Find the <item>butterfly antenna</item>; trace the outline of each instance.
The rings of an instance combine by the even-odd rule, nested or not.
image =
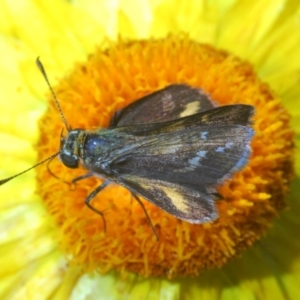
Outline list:
[[[67,122],[60,105],[55,93],[51,85],[46,72],[43,65],[40,60],[39,57],[37,57],[36,62],[37,66],[42,74],[51,92],[57,107],[60,114],[62,120],[68,132],[69,130],[70,132],[70,128]]]
[[[61,152],[58,152],[54,154],[47,158],[35,165],[17,174],[2,180],[0,180],[0,185],[2,185],[11,180],[25,173],[42,164],[47,161],[52,159],[60,153]]]

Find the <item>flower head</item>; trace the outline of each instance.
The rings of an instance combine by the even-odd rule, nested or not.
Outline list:
[[[73,189],[50,174],[46,168],[38,168],[38,190],[59,226],[61,233],[61,244],[64,250],[71,255],[73,261],[90,269],[110,270],[112,268],[123,271],[128,270],[147,276],[152,275],[166,275],[170,277],[181,275],[197,275],[201,269],[222,266],[261,237],[271,225],[273,219],[285,205],[284,201],[292,174],[293,148],[293,132],[289,127],[289,116],[267,85],[258,79],[250,65],[227,53],[192,41],[186,37],[170,36],[162,40],[127,42],[120,42],[103,51],[97,50],[87,62],[77,66],[74,72],[55,89],[67,119],[74,127],[85,128],[106,127],[112,116],[118,109],[147,94],[172,83],[184,83],[201,88],[209,94],[218,105],[241,103],[251,104],[255,106],[254,128],[256,132],[252,145],[252,157],[246,168],[235,174],[232,180],[228,180],[219,190],[223,198],[217,202],[220,217],[216,222],[199,225],[187,224],[145,201],[144,204],[159,235],[159,242],[155,237],[139,202],[131,203],[131,193],[123,187],[112,185],[99,193],[92,204],[100,211],[105,211],[105,218],[107,225],[106,234],[99,216],[85,207],[84,200],[102,182],[93,178],[78,182]],[[38,150],[42,160],[56,151],[57,143],[52,136],[58,136],[61,129],[60,115],[56,111],[52,105],[40,122],[41,130],[41,139]],[[89,171],[85,169],[75,173],[57,161],[50,165],[52,170],[59,178],[70,180]]]
[[[285,212],[265,239],[253,246],[273,223],[274,219],[286,205],[285,199],[293,172],[293,130],[297,133],[294,142],[298,146],[298,137],[299,61],[297,47],[300,38],[295,21],[298,15],[297,9],[284,1],[285,9],[281,10],[270,3],[256,4],[239,1],[229,4],[195,7],[191,4],[179,7],[168,1],[164,3],[152,2],[139,8],[139,13],[132,15],[129,3],[125,8],[120,4],[118,12],[109,5],[98,10],[90,6],[53,3],[38,8],[26,1],[21,14],[11,6],[13,21],[7,21],[9,36],[3,44],[16,59],[16,66],[3,59],[3,71],[1,76],[3,99],[10,99],[2,105],[1,125],[3,154],[7,159],[0,164],[5,177],[31,166],[37,154],[29,144],[37,141],[36,119],[45,111],[45,102],[40,101],[45,90],[32,63],[37,54],[41,55],[49,75],[61,77],[74,61],[82,60],[92,49],[94,54],[85,62],[77,64],[65,79],[54,85],[67,120],[73,126],[85,128],[106,127],[115,111],[131,102],[168,84],[182,82],[205,89],[220,106],[229,103],[247,103],[255,106],[254,127],[256,133],[252,145],[253,154],[247,166],[219,188],[218,192],[224,197],[217,202],[220,218],[212,224],[194,225],[179,221],[145,201],[147,211],[160,236],[157,241],[139,205],[131,200],[130,193],[121,187],[109,186],[92,203],[104,211],[108,229],[105,233],[99,216],[84,206],[84,200],[89,192],[100,184],[94,177],[80,182],[72,189],[66,183],[82,173],[68,170],[55,160],[50,164],[50,170],[62,180],[54,179],[45,168],[39,166],[37,182],[31,172],[1,187],[3,215],[1,222],[4,229],[2,252],[3,277],[8,281],[15,277],[14,289],[7,289],[1,294],[28,295],[42,278],[48,283],[43,294],[65,298],[71,289],[77,294],[83,291],[96,295],[98,289],[93,287],[114,284],[108,294],[131,289],[133,282],[132,296],[140,286],[146,295],[155,284],[168,286],[164,290],[175,296],[181,288],[198,297],[200,293],[218,295],[218,287],[212,293],[210,287],[234,285],[226,290],[230,299],[234,289],[241,293],[244,286],[251,289],[259,298],[274,293],[291,296],[298,293],[292,282],[299,271],[297,238],[299,223],[296,214],[299,204],[296,183],[292,188],[289,211]],[[40,139],[37,147],[39,159],[56,152],[62,124],[56,109],[51,103],[40,123]],[[141,282],[127,271],[153,277],[159,275],[170,277],[198,274],[201,269],[223,267],[219,270],[203,271],[198,278],[172,283],[158,279]],[[88,274],[78,279],[83,269],[105,272],[113,268],[128,276],[126,281],[115,286],[116,277]],[[120,31],[123,38],[114,43],[108,42],[95,52],[94,44],[101,41],[106,32],[111,39]],[[110,16],[108,24],[98,17],[99,10]],[[24,78],[17,89],[11,88],[20,74]],[[35,21],[39,22],[33,37],[29,24]],[[236,261],[231,259],[250,247],[249,251]],[[245,12],[263,22],[244,19]],[[275,287],[269,282],[276,278],[282,281]],[[21,97],[23,101],[18,105],[8,105]],[[297,151],[295,173],[299,173]],[[64,14],[64,20],[52,17]],[[36,183],[38,194],[32,194]],[[41,204],[42,199],[46,205],[46,212]],[[66,255],[71,265],[66,265]],[[180,36],[181,31],[190,33]],[[30,13],[27,21],[25,11]]]

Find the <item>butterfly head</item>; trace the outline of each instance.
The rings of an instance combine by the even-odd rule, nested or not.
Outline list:
[[[81,135],[84,130],[80,129],[74,129],[69,131],[66,137],[62,136],[61,135],[60,144],[60,149],[59,158],[66,167],[71,168],[77,168],[79,167],[80,157],[80,153],[79,155],[80,149],[79,150],[80,146],[82,143],[80,143],[81,137],[83,135]]]

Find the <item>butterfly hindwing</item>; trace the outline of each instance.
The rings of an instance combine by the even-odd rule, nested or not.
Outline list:
[[[200,186],[197,190],[184,185],[177,184],[159,180],[127,175],[122,178],[122,184],[134,193],[140,195],[157,206],[180,219],[193,223],[198,223],[211,222],[217,218],[217,212],[214,203],[215,195],[207,193],[207,191]]]

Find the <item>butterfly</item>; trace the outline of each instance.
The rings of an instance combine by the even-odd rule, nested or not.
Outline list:
[[[85,200],[87,206],[102,216],[106,228],[103,213],[94,208],[91,203],[93,198],[112,182],[116,183],[127,188],[142,206],[153,229],[153,227],[142,202],[140,196],[172,215],[187,222],[197,224],[214,221],[218,216],[215,201],[219,196],[216,189],[221,184],[246,165],[251,154],[251,142],[254,135],[251,119],[254,113],[254,106],[243,104],[227,105],[217,107],[213,100],[203,90],[183,84],[173,84],[144,97],[136,101],[119,111],[112,117],[109,128],[87,129],[70,129],[64,118],[63,120],[68,131],[67,135],[61,138],[61,144],[59,152],[50,157],[58,155],[63,164],[69,168],[83,167],[88,173],[74,179],[73,182],[93,176],[104,178],[103,183],[90,193]],[[38,65],[48,83],[62,115],[61,109],[49,83],[43,67],[38,59]],[[1,185],[19,174],[0,181]]]

